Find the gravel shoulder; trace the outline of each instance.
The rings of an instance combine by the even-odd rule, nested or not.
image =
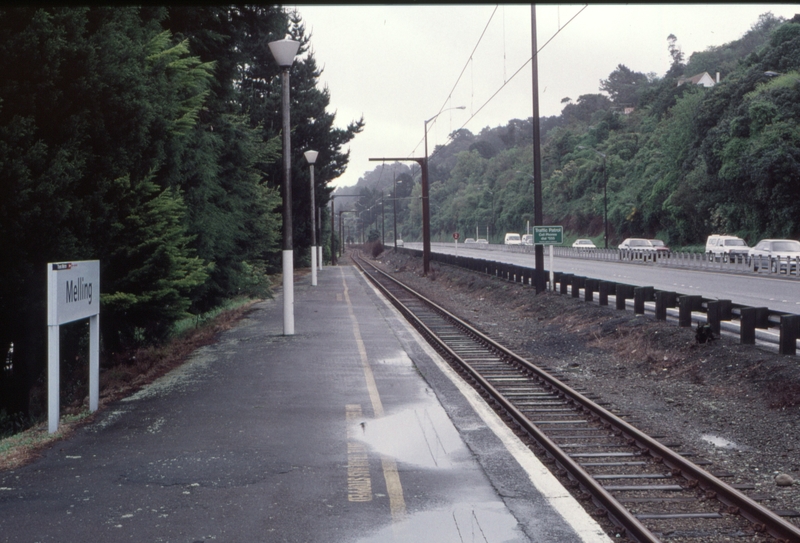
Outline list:
[[[714,469],[732,473],[724,482],[756,485],[748,494],[768,495],[774,498],[761,503],[774,511],[787,510],[800,511],[800,434],[800,357],[779,355],[757,346],[740,345],[736,338],[723,337],[702,345],[696,341],[695,330],[623,311],[548,292],[537,296],[532,288],[432,262],[430,274],[423,278],[421,259],[388,251],[373,261],[382,268],[417,289],[438,304],[455,313],[537,365],[553,368],[568,376],[572,385],[585,388],[623,412],[636,413],[642,430],[667,437],[667,441],[681,443],[681,449],[713,462]],[[787,486],[778,485],[788,476],[795,481]],[[786,519],[800,526],[800,517]]]

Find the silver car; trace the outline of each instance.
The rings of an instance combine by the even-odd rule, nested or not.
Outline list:
[[[580,250],[585,250],[596,249],[595,244],[591,240],[587,239],[578,239],[572,244],[572,248]]]
[[[634,251],[649,252],[653,252],[656,250],[650,240],[641,238],[627,238],[617,247],[621,250]]]
[[[761,241],[749,250],[749,256],[753,265],[753,269],[757,271],[760,267],[768,267],[774,273],[781,271],[790,270],[794,272],[797,268],[798,257],[800,259],[800,241],[785,239],[766,239]]]

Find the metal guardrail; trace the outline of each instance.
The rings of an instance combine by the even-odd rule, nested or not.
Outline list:
[[[714,256],[701,253],[673,252],[662,254],[652,251],[638,251],[614,249],[578,249],[570,247],[554,246],[554,256],[561,257],[603,261],[620,261],[668,267],[722,271],[732,273],[756,273],[768,275],[778,275],[800,279],[800,258],[779,258],[739,256],[728,257],[719,255]],[[469,249],[529,254],[533,254],[535,246],[525,245],[476,244],[468,244]],[[434,243],[443,247],[453,247],[452,243]],[[464,247],[463,243],[458,247]]]
[[[719,336],[724,328],[730,334],[737,329],[733,320],[738,319],[738,332],[741,344],[755,344],[756,340],[777,345],[779,354],[797,355],[797,341],[800,336],[800,316],[771,310],[766,307],[750,307],[724,300],[705,298],[699,295],[687,295],[670,291],[658,290],[653,287],[642,287],[559,272],[553,272],[554,282],[549,288],[555,292],[557,284],[559,293],[579,298],[582,292],[585,301],[593,302],[596,294],[599,305],[609,305],[609,297],[613,298],[617,309],[624,310],[632,304],[635,314],[644,314],[646,306],[653,311],[657,320],[667,320],[667,316],[677,317],[680,326],[691,327],[694,323],[707,324],[715,335]],[[533,285],[535,268],[513,264],[450,254],[433,252],[431,256],[432,261],[459,267],[524,285]],[[397,248],[401,252],[421,257],[422,250],[407,248]],[[764,332],[768,329],[777,329],[778,334]]]

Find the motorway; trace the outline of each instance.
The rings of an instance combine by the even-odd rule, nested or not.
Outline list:
[[[553,270],[592,278],[642,286],[651,286],[657,289],[672,291],[687,295],[700,295],[706,298],[731,300],[736,304],[755,307],[767,307],[771,310],[800,315],[800,280],[795,277],[788,277],[733,273],[711,270],[684,269],[648,263],[621,261],[604,261],[564,257],[553,257]],[[475,249],[458,244],[457,255],[505,262],[534,268],[534,253],[518,253],[501,251],[499,246]],[[452,243],[432,243],[431,252],[452,254],[457,250]],[[422,250],[422,243],[405,242],[406,248]],[[549,256],[545,247],[545,269],[549,269]]]

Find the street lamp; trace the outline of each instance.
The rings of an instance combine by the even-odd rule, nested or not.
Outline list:
[[[519,170],[515,170],[516,173],[527,176],[533,181],[535,182],[535,177],[531,174]],[[530,220],[528,220],[527,223],[526,234],[530,236]]]
[[[484,187],[484,191],[489,193],[491,196],[491,211],[490,222],[492,231],[495,231],[495,227],[494,204],[494,192],[488,188]],[[487,224],[487,235],[486,240],[489,241],[489,228]]]
[[[318,224],[317,240],[319,244],[317,247],[318,255],[317,261],[318,263],[318,269],[321,271],[323,268],[323,248],[322,244],[323,236],[322,207],[318,207],[316,211],[317,211],[317,226]]]
[[[397,248],[397,241],[398,237],[397,228],[397,180],[395,174],[393,181],[393,218],[394,245],[395,251]],[[402,184],[403,180],[400,181]]]
[[[332,195],[330,201],[331,199],[331,265],[334,266],[336,265],[336,257],[335,234],[335,195]]]
[[[604,184],[603,185],[604,219],[604,248],[608,250],[608,230],[607,207],[607,187],[606,164],[606,154],[600,152],[594,149],[580,145],[576,146],[581,149],[590,149],[602,158],[602,171]]]
[[[299,42],[285,38],[268,44],[271,52],[282,71],[282,120],[284,177],[283,182],[283,233],[282,262],[284,305],[284,335],[294,335],[294,302],[293,279],[293,261],[291,179],[290,106],[290,90],[289,71],[300,45]]]
[[[443,112],[456,109],[463,110],[466,106],[458,106],[445,109],[441,111],[432,117],[424,121],[424,160],[422,163],[422,198],[423,230],[423,268],[425,276],[429,272],[430,252],[430,221],[429,198],[428,163],[428,156],[427,137],[428,131],[427,124],[437,118]]]
[[[304,153],[305,157],[310,166],[310,177],[311,233],[311,260],[312,282],[312,286],[317,286],[317,253],[316,242],[315,197],[314,174],[314,165],[318,155],[317,151],[309,150]]]

